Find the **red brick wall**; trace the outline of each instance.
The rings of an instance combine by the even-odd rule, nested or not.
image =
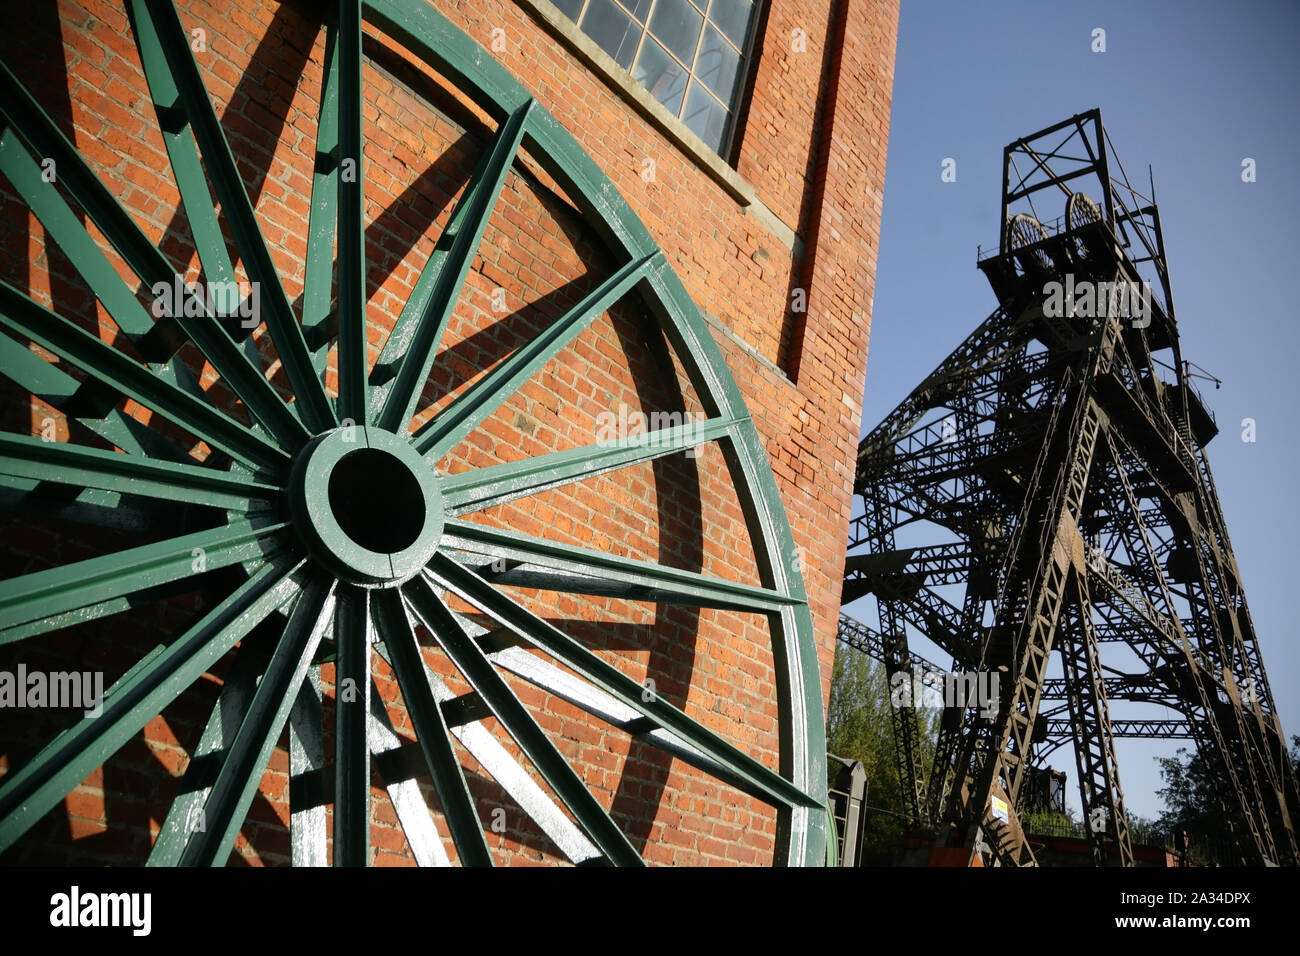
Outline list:
[[[505,30],[506,50],[494,54],[579,141],[646,224],[701,309],[732,334],[715,333],[764,440],[805,566],[827,693],[864,376],[887,138],[897,11],[895,0],[841,0],[828,7],[773,0],[744,128],[738,132],[737,169],[773,214],[800,234],[799,256],[525,10],[508,0],[438,1],[436,7],[487,49],[495,27]],[[181,2],[183,26],[206,31],[207,50],[196,55],[287,293],[299,310],[324,40],[315,3]],[[40,14],[0,13],[0,54],[178,269],[195,279],[199,266],[124,13],[112,2],[62,0]],[[369,27],[364,78],[370,358],[373,362],[494,126],[429,69],[414,65]],[[557,317],[611,269],[607,253],[536,164],[527,158],[510,173],[425,393],[425,419],[481,372]],[[529,604],[712,728],[777,767],[775,691],[769,632],[762,616],[540,593],[525,595]],[[754,580],[753,556],[719,451],[708,445],[695,460],[676,456],[493,509],[481,519],[562,541],[741,580]],[[771,860],[773,812],[533,687],[512,679],[514,689],[649,860],[664,863],[753,863]],[[591,442],[601,414],[619,409],[700,411],[700,405],[650,317],[626,303],[582,335],[452,454],[443,467],[453,472]],[[139,860],[157,830],[225,676],[225,661],[78,788],[0,861]],[[0,664],[97,667],[110,683],[163,633],[172,633],[222,592],[215,586],[7,648]],[[1,176],[0,276],[112,342],[118,331],[67,260]],[[145,542],[147,534],[20,518],[5,523],[1,578]],[[287,861],[287,761],[282,738],[234,853],[249,864]],[[495,805],[506,809],[507,831],[487,835],[503,862],[551,862],[556,852],[469,758],[465,770],[485,818]],[[18,765],[67,715],[0,714],[0,769]],[[61,440],[88,441],[49,405],[4,383],[4,428],[34,434],[53,417]],[[377,864],[411,863],[388,797],[376,786],[372,846]],[[458,693],[469,689],[436,650],[428,659]],[[232,396],[208,369],[203,381],[216,402],[229,406]],[[379,688],[386,701],[399,701],[396,683],[379,662]],[[389,703],[398,734],[413,735],[401,703]],[[132,288],[142,285],[101,240],[109,259]],[[807,291],[807,315],[789,309],[794,287]],[[504,290],[510,314],[493,313],[492,294]],[[653,182],[641,178],[647,157],[656,163]]]

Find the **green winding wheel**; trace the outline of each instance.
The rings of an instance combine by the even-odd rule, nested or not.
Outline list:
[[[9,846],[219,662],[234,659],[196,750],[208,773],[177,796],[148,857],[151,864],[222,864],[228,859],[278,739],[289,728],[292,804],[292,861],[309,865],[327,862],[327,805],[332,805],[333,863],[352,866],[369,861],[371,763],[400,744],[371,680],[377,653],[394,672],[442,816],[434,817],[412,778],[387,788],[414,856],[425,865],[448,862],[437,819],[465,865],[493,862],[458,749],[466,750],[572,862],[642,863],[641,855],[513,688],[522,679],[776,809],[776,864],[819,864],[825,855],[825,759],[817,657],[795,547],[766,457],[737,387],[699,313],[648,232],[573,137],[480,47],[420,0],[343,1],[327,20],[327,64],[320,114],[301,322],[287,298],[177,13],[167,0],[127,0],[129,18],[205,278],[211,287],[235,279],[213,197],[260,301],[258,327],[281,364],[277,382],[268,377],[248,330],[196,308],[151,317],[65,200],[66,192],[145,286],[173,283],[175,270],[6,66],[0,79],[0,169],[112,318],[120,334],[112,346],[8,283],[0,284],[0,370],[22,391],[42,398],[103,440],[98,448],[9,433],[0,436],[0,488],[12,508],[53,484],[92,504],[81,521],[112,514],[119,497],[199,507],[221,517],[196,530],[168,524],[167,508],[136,510],[154,542],[0,581],[0,644],[14,644],[184,592],[196,575],[224,584],[194,619],[161,641],[108,689],[101,713],[72,724],[0,779],[0,851]],[[367,368],[363,176],[340,175],[338,158],[362,156],[362,17],[452,82],[498,126],[373,368]],[[421,396],[507,173],[522,150],[566,192],[614,258],[613,272],[542,332],[507,355],[416,429]],[[721,737],[532,610],[509,586],[757,613],[768,622],[779,707],[779,772]],[[705,410],[706,420],[444,476],[434,466],[608,308],[637,295],[657,321]],[[759,577],[746,584],[466,520],[466,516],[530,495],[712,443],[719,447],[747,525]],[[195,354],[227,385],[243,415],[221,406],[197,383]],[[472,689],[457,697],[429,664],[422,632]],[[203,460],[180,452],[159,419],[183,429],[212,449]],[[327,354],[337,348],[337,389],[326,389]],[[335,699],[322,694],[322,665],[334,666]],[[505,733],[547,788],[493,734]],[[125,410],[128,399],[154,414],[149,426]],[[321,719],[334,708],[332,761]],[[58,186],[41,177],[44,158],[57,162]],[[269,630],[261,655],[242,653]]]

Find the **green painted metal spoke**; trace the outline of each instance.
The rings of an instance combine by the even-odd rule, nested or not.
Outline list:
[[[138,0],[128,3],[128,11],[137,48],[155,107],[161,133],[206,280],[210,283],[222,283],[224,288],[235,281],[236,275],[228,253],[200,160],[198,148],[181,94],[166,66],[166,59],[151,17],[142,14],[144,5]],[[225,301],[223,311],[231,313],[239,301]]]
[[[368,592],[360,587],[340,586],[334,621],[334,634],[338,647],[335,700],[336,704],[335,757],[334,862],[336,866],[366,866],[369,860],[370,802],[370,751],[367,732],[371,687],[371,636]]]
[[[41,222],[51,240],[69,257],[119,329],[133,339],[139,339],[151,330],[153,321],[64,200],[42,177],[42,171],[36,160],[28,153],[12,130],[6,130],[0,137],[0,169]]]
[[[748,611],[771,611],[799,603],[797,599],[770,590],[637,559],[627,558],[585,548],[560,544],[511,530],[504,530],[452,518],[447,521],[442,544],[446,547],[560,571],[577,577],[565,578],[567,588],[557,583],[554,589],[616,595],[629,599]]]
[[[262,565],[250,579],[126,681],[120,682],[102,704],[102,714],[87,717],[53,740],[47,747],[21,767],[0,778],[0,852],[10,846],[23,833],[174,700],[264,618],[299,592],[301,573],[300,560],[283,555]]]
[[[616,865],[635,866],[645,865],[626,837],[538,725],[478,646],[466,633],[423,578],[415,578],[403,589],[413,611],[430,631],[465,679],[474,689],[602,852]]]
[[[37,634],[127,610],[133,595],[192,576],[253,559],[271,560],[285,548],[279,532],[287,526],[284,522],[234,521],[219,528],[192,533],[151,544],[16,577],[0,582],[0,644],[10,643]]]
[[[414,414],[433,361],[491,214],[523,137],[534,102],[530,99],[516,109],[498,131],[483,161],[481,176],[471,181],[423,271],[432,275],[428,303],[420,310],[409,345],[405,350],[376,421],[387,430],[400,433],[405,431]]]
[[[304,585],[269,667],[260,682],[233,742],[228,749],[204,807],[204,829],[192,837],[178,862],[182,865],[221,865],[228,858],[273,750],[289,714],[294,698],[293,689],[302,686],[314,654],[332,617],[333,582],[317,572]]]
[[[441,232],[429,257],[420,272],[410,295],[393,325],[371,377],[372,389],[370,400],[372,419],[380,415],[393,386],[393,379],[404,362],[418,334],[434,341],[428,348],[430,357],[435,354],[445,328],[426,320],[434,304],[434,295],[442,295],[440,282],[449,257],[454,250],[456,239],[463,231],[461,227],[473,206],[473,198],[481,192],[480,187],[491,174],[495,152],[490,148],[484,151],[472,173],[460,199],[455,206],[447,227]],[[425,348],[422,337],[418,343],[420,348]],[[498,144],[504,130],[498,132]]]
[[[448,727],[428,680],[419,645],[399,595],[395,590],[383,590],[374,595],[375,623],[380,637],[389,653],[415,733],[428,767],[461,861],[464,865],[491,866],[492,860],[474,802],[452,744]]]
[[[223,680],[220,692],[197,743],[190,755],[190,761],[148,857],[146,866],[177,866],[188,840],[194,835],[206,830],[205,803],[211,791],[211,775],[207,772],[213,761],[223,759],[251,702],[259,679],[265,670],[268,662],[255,642],[245,642],[237,649],[235,659]]]
[[[451,732],[482,767],[552,841],[570,862],[577,864],[599,859],[599,852],[580,830],[479,720],[466,723],[449,723]],[[426,664],[424,668],[425,676],[440,707],[446,707],[456,696]],[[387,659],[389,655],[383,643],[376,645],[376,650]]]
[[[429,580],[455,594],[530,644],[571,669],[598,688],[690,744],[703,754],[745,776],[749,784],[766,792],[779,805],[815,808],[821,805],[820,798],[805,791],[706,729],[655,694],[646,702],[643,686],[586,648],[579,642],[501,593],[480,577],[440,553],[435,557],[426,573]]]
[[[290,713],[290,829],[291,861],[294,866],[324,867],[327,863],[327,835],[325,797],[306,788],[308,775],[324,775],[326,771],[323,735],[322,681],[319,668],[312,668],[299,690]]]
[[[33,396],[37,396],[64,413],[81,386],[76,379],[6,335],[0,334],[0,369],[3,375]],[[143,441],[148,441],[155,456],[162,458],[181,458],[181,452],[165,439],[151,434],[144,440],[136,432],[144,432],[144,425],[114,409],[102,419],[74,416],[69,417],[133,456],[147,457]]]
[[[154,327],[153,320],[113,267],[69,206],[52,186],[44,180],[42,170],[10,129],[0,135],[0,172],[7,176],[45,228],[48,236],[67,255],[122,333],[139,347]],[[190,369],[178,363],[153,363],[150,368],[160,379],[176,386],[203,401],[207,399]]]
[[[625,705],[612,695],[573,675],[547,660],[520,647],[509,647],[488,654],[489,658],[500,667],[630,735],[703,771],[715,779],[773,806],[787,804],[786,794],[778,793],[734,770],[729,764],[709,757],[697,747],[675,733],[657,725],[652,718]],[[704,740],[711,748],[717,739],[704,728],[697,725],[692,739]],[[473,634],[473,623],[462,619],[462,623]],[[643,700],[647,689],[642,685]]]
[[[141,55],[156,61],[155,70],[167,69],[184,104],[206,168],[250,280],[258,284],[262,315],[295,395],[301,406],[300,416],[310,430],[317,431],[338,424],[334,410],[315,371],[303,334],[278,276],[252,206],[192,54],[188,37],[170,0],[129,0],[138,20],[149,16],[159,42],[159,50],[141,49]]]
[[[447,515],[458,516],[493,507],[521,497],[690,449],[699,445],[727,437],[737,421],[709,419],[655,430],[592,445],[574,448],[446,476],[441,483]]]
[[[128,495],[140,495],[244,512],[280,496],[283,490],[277,485],[206,467],[143,458],[136,456],[48,441],[36,437],[0,433],[0,474],[108,490]]]
[[[390,778],[386,780],[385,787],[414,859],[420,867],[451,867],[451,862],[433,820],[431,812],[416,777],[412,775],[399,780]],[[396,734],[376,683],[372,680],[370,717],[368,728],[372,756],[377,758],[390,752],[401,750],[406,742]],[[376,650],[382,649],[382,644],[375,644]]]
[[[337,11],[330,7],[325,23],[326,37],[321,100],[319,110],[308,229],[302,309],[304,335],[312,352],[312,361],[318,375],[323,375],[326,367],[329,345],[338,326],[333,300],[336,228],[339,211],[339,33]]]
[[[32,153],[55,161],[60,184],[74,197],[111,244],[148,288],[173,285],[177,272],[155,245],[151,242],[7,68],[0,63],[0,116],[15,129]],[[298,420],[277,395],[259,367],[242,352],[223,327],[205,312],[201,316],[173,316],[172,323],[199,348],[210,364],[264,427],[291,448],[309,437]],[[144,353],[159,360],[173,354],[183,341],[165,322],[156,323],[140,346]],[[52,183],[45,191],[53,195]]]
[[[245,428],[204,401],[151,373],[149,369],[62,317],[31,300],[8,283],[0,282],[0,327],[27,338],[65,359],[107,385],[183,427],[209,444],[254,467],[283,468],[288,457],[263,437]]]
[[[339,80],[338,103],[345,104],[338,116],[340,165],[352,164],[338,182],[338,263],[339,285],[338,308],[338,407],[340,417],[355,424],[367,424],[368,412],[367,403],[366,268],[365,257],[363,143],[361,128],[362,78],[362,32],[359,0],[339,0],[338,22]]]
[[[414,444],[419,452],[434,461],[440,460],[455,444],[466,436],[537,371],[633,287],[656,262],[662,264],[662,255],[656,253],[628,264],[618,270],[540,335],[530,340],[467,390],[416,434]]]

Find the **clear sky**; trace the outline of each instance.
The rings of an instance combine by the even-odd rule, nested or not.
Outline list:
[[[864,433],[886,416],[997,304],[975,261],[976,245],[998,239],[1002,147],[1019,137],[1096,106],[1134,186],[1145,192],[1147,163],[1152,166],[1184,356],[1223,380],[1221,389],[1199,382],[1222,431],[1207,448],[1270,682],[1288,736],[1300,733],[1300,646],[1294,624],[1300,512],[1294,480],[1300,460],[1299,329],[1291,285],[1300,275],[1300,2],[1240,2],[1010,2],[1006,0],[902,0],[882,226],[864,409]],[[1158,813],[1156,755],[1173,753],[1177,743],[1120,741],[1121,776],[1129,811],[1153,818]],[[1052,762],[1069,774],[1068,800],[1079,810],[1073,755],[1062,748]],[[943,159],[956,160],[956,182],[940,181]],[[1255,159],[1256,182],[1242,182],[1242,160]],[[1105,53],[1091,52],[1094,28],[1105,29]],[[1241,440],[1245,417],[1256,423],[1256,442]]]

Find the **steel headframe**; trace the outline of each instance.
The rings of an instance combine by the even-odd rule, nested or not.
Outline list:
[[[879,631],[844,617],[840,639],[884,662],[891,673],[912,666],[938,671],[908,649],[909,637],[923,636],[951,657],[961,687],[998,687],[997,701],[944,701],[935,761],[927,781],[917,763],[913,721],[895,720],[904,792],[926,794],[923,806],[908,806],[914,824],[1008,866],[1035,862],[1016,820],[1028,770],[1063,742],[1072,742],[1095,863],[1133,863],[1114,740],[1120,736],[1191,739],[1206,763],[1243,863],[1298,862],[1294,821],[1300,798],[1205,451],[1218,426],[1191,383],[1180,350],[1159,217],[1154,201],[1131,187],[1095,109],[1010,143],[1004,152],[1003,227],[997,251],[976,257],[1000,303],[990,316],[860,443],[855,488],[863,507],[851,525],[843,603],[869,598],[879,617]],[[1153,704],[1176,710],[1179,720],[1156,719]],[[1124,701],[1125,720],[1110,716],[1115,701]],[[1045,220],[1051,196],[1063,215]]]

